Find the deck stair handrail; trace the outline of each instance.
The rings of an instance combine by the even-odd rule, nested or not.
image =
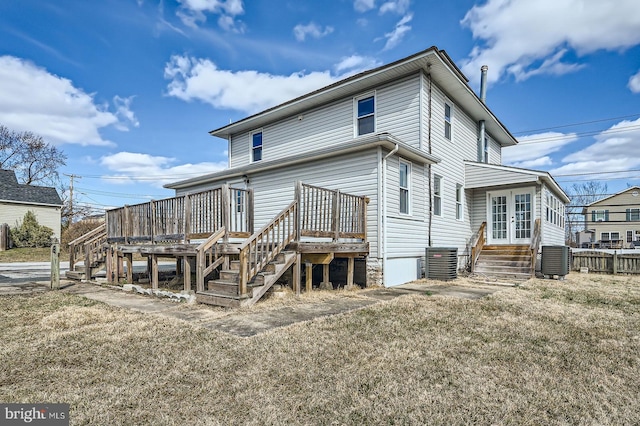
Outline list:
[[[476,263],[486,243],[486,239],[485,235],[486,231],[486,222],[482,222],[475,236],[471,243],[471,272],[473,272],[475,268]]]
[[[284,209],[269,223],[249,237],[239,248],[239,295],[243,296],[247,294],[247,289],[248,283],[258,275],[268,263],[274,260],[286,247],[290,243],[294,241],[297,237],[298,209],[298,201],[293,201]]]
[[[530,246],[531,256],[531,276],[533,277],[535,274],[535,268],[537,257],[538,252],[541,242],[542,235],[541,232],[541,222],[540,218],[535,220],[534,225]]]
[[[366,221],[367,205],[369,201],[368,197],[347,194],[337,190],[332,190],[298,182],[296,188],[296,199],[299,203],[300,217],[300,236],[317,237],[326,237],[331,238],[335,241],[341,238],[352,238],[366,240]]]
[[[92,260],[99,260],[100,254],[94,251],[102,246],[102,244],[106,243],[106,224],[101,224],[89,232],[73,240],[69,244],[69,269],[73,271],[77,262],[82,259],[84,261],[86,270],[88,273],[92,262]]]
[[[116,208],[106,212],[107,235],[110,242],[122,242],[126,243],[147,242],[155,243],[180,241],[186,243],[191,239],[206,238],[225,226],[228,236],[247,237],[253,233],[253,191],[249,189],[234,188],[224,185],[217,188],[170,198]]]
[[[197,291],[200,292],[204,291],[204,282],[207,276],[215,269],[224,263],[227,258],[222,255],[220,245],[217,243],[222,239],[226,239],[226,228],[222,227],[210,236],[203,242],[196,247],[196,273]]]

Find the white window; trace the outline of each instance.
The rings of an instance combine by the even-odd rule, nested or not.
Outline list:
[[[601,232],[601,241],[609,241],[610,239],[610,233],[608,232]]]
[[[485,137],[484,142],[483,148],[484,154],[484,159],[483,157],[484,163],[489,163],[489,141],[487,137]]]
[[[252,162],[262,161],[262,149],[263,145],[262,138],[262,132],[260,131],[252,134]]]
[[[629,208],[631,209],[627,209],[627,221],[640,221],[640,209],[638,208]]]
[[[633,242],[633,238],[634,232],[631,230],[627,230],[626,233],[626,242],[629,243]]]
[[[400,198],[400,213],[405,214],[410,214],[410,181],[411,165],[401,160],[399,164],[400,171],[399,176]]]
[[[557,198],[553,195],[547,192],[546,199],[546,221],[560,228],[564,228],[565,222],[565,205]]]
[[[358,136],[375,132],[375,97],[373,95],[358,99],[357,98],[356,133]]]
[[[620,240],[620,233],[618,232],[611,232],[610,235],[611,240]]]
[[[448,103],[445,102],[444,111],[444,135],[446,139],[451,140],[452,138],[452,127],[453,113],[452,106]]]
[[[433,210],[434,215],[438,216],[442,216],[442,177],[434,174],[433,203],[434,201]]]
[[[463,218],[463,189],[462,185],[458,184],[456,186],[456,219],[458,220],[462,220]]]

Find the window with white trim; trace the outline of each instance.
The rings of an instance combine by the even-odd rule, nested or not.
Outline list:
[[[451,140],[452,138],[452,128],[453,110],[451,104],[445,102],[444,109],[444,135],[446,139]]]
[[[400,159],[399,167],[400,171],[399,175],[400,201],[400,206],[399,206],[401,214],[410,214],[410,181],[411,167],[410,163],[405,162]]]
[[[601,236],[600,240],[603,241],[609,241],[610,239],[610,233],[608,232],[601,232]]]
[[[442,216],[442,177],[434,174],[433,184],[434,182],[433,191],[433,214],[437,216]]]
[[[263,136],[261,131],[252,134],[252,162],[262,161],[262,151],[263,145],[262,136]]]
[[[458,220],[462,220],[463,218],[463,186],[459,184],[456,184],[456,219]]]
[[[620,240],[620,233],[618,232],[611,232],[610,235],[611,240]]]
[[[373,95],[358,99],[357,100],[356,133],[358,136],[375,132],[375,97]]]
[[[556,197],[552,193],[547,193],[546,200],[546,221],[560,228],[564,228],[565,224],[565,210],[566,208],[563,202],[562,202]]]
[[[627,230],[626,233],[626,242],[629,243],[633,242],[634,231],[632,230]]]

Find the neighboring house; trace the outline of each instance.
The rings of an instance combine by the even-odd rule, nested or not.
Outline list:
[[[640,245],[640,208],[640,186],[634,186],[588,205],[584,207],[583,212],[585,219],[585,229],[593,234],[593,246],[603,248],[628,248]]]
[[[426,247],[458,247],[460,269],[468,266],[471,240],[485,221],[487,245],[529,245],[536,219],[540,219],[542,244],[563,245],[565,213],[568,197],[548,173],[500,165],[502,148],[516,145],[517,141],[470,87],[467,79],[442,49],[432,48],[384,66],[364,72],[210,132],[228,141],[229,166],[226,170],[166,185],[182,195],[226,184],[254,189],[254,227],[258,230],[293,200],[296,181],[369,197],[367,212],[367,239],[370,244],[367,266],[369,284],[380,282],[381,275],[385,286],[396,285],[418,278],[417,261],[424,256]]]
[[[39,224],[51,228],[54,232],[55,237],[60,239],[61,229],[61,212],[62,202],[60,197],[55,188],[30,185],[19,184],[16,178],[14,171],[8,170],[0,170],[0,223],[7,223],[11,228],[22,222],[23,217],[28,211],[32,211],[35,215]]]

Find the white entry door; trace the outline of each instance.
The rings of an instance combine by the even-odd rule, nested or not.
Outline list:
[[[492,192],[488,194],[488,208],[487,217],[488,229],[487,234],[489,244],[495,245],[506,244],[525,244],[530,243],[532,231],[534,192],[530,189],[512,190],[508,191]]]

